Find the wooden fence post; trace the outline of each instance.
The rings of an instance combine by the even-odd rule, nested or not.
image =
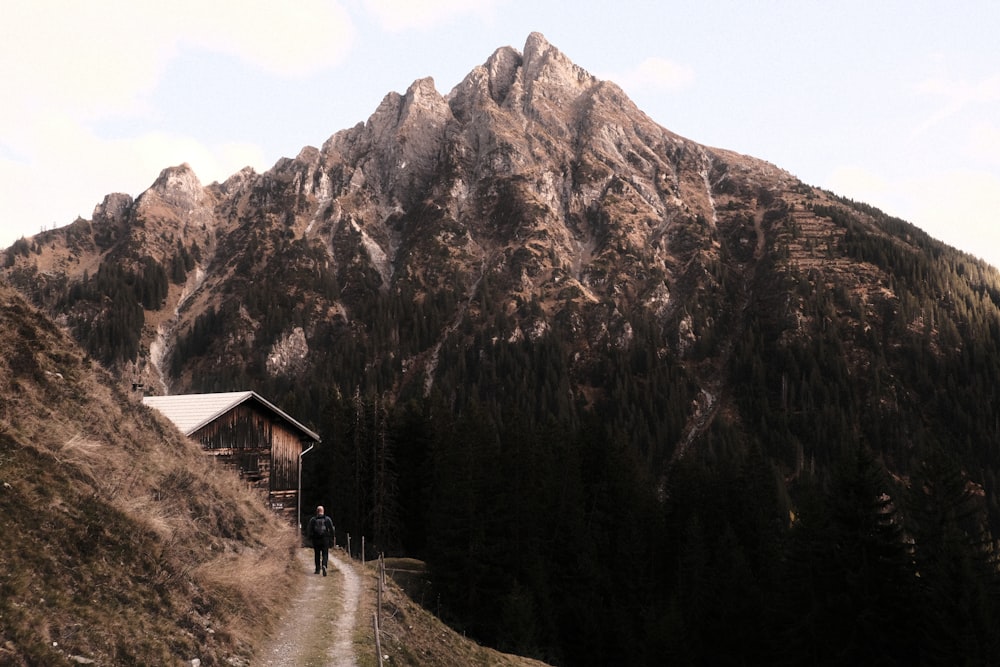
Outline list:
[[[379,667],[383,667],[383,662],[380,638],[380,629],[377,615],[373,614],[373,624],[377,657]]]

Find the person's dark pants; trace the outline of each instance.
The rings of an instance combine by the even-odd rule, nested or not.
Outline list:
[[[318,572],[323,568],[328,567],[329,546],[326,540],[318,540],[314,539],[313,543],[315,566],[315,571]]]

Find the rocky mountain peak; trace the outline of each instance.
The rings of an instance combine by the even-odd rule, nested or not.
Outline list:
[[[433,170],[445,135],[445,128],[455,119],[447,101],[436,89],[432,78],[428,77],[413,81],[404,95],[394,92],[388,93],[365,123],[337,133],[327,140],[319,153],[308,161],[314,163],[334,164],[343,163],[350,165],[349,186],[356,189],[366,185],[380,193],[379,198],[390,210],[407,204],[422,187]]]
[[[434,81],[432,77],[424,77],[413,82],[407,90],[404,99],[404,111],[409,108],[415,105],[425,108],[434,108],[440,105],[444,101],[442,97],[435,87]]]
[[[562,84],[584,83],[588,84],[596,82],[596,78],[574,63],[558,49],[549,43],[540,33],[535,32],[528,36],[524,49],[524,76],[525,84],[535,84],[541,81]]]
[[[137,198],[133,207],[133,214],[136,220],[142,222],[148,230],[154,229],[148,225],[161,225],[168,235],[179,232],[182,238],[215,227],[216,220],[214,211],[215,197],[204,187],[190,166],[186,163],[177,166],[165,168],[151,186]]]
[[[105,196],[100,204],[96,205],[93,211],[92,218],[94,222],[109,221],[119,221],[123,220],[133,204],[133,199],[130,195],[123,193],[112,193]]]
[[[165,168],[151,186],[136,199],[135,212],[138,217],[147,220],[160,219],[168,222],[187,221],[207,222],[211,215],[208,211],[199,211],[209,205],[205,190],[189,164],[184,163],[177,166]]]
[[[531,62],[542,56],[549,51],[555,49],[541,33],[536,31],[529,34],[525,42],[524,53],[525,59]]]
[[[571,105],[583,92],[597,84],[599,80],[575,64],[555,47],[550,44],[541,33],[534,32],[527,38],[523,54],[508,46],[497,49],[483,65],[475,68],[448,96],[455,116],[462,116],[470,109],[483,107],[486,100],[511,111],[517,111],[533,119],[543,119],[560,105]]]
[[[503,47],[495,52],[488,60],[485,65],[490,96],[498,104],[502,104],[515,82],[519,70],[523,63],[522,55],[510,47]]]
[[[247,166],[229,177],[220,185],[223,192],[228,193],[235,192],[257,177],[255,170],[251,167]]]
[[[187,162],[180,165],[163,169],[149,190],[157,194],[166,201],[175,201],[179,203],[183,201],[195,203],[201,200],[204,195],[203,187],[195,173]]]

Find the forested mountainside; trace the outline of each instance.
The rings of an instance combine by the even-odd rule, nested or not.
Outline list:
[[[873,208],[807,185],[772,164],[676,136],[641,113],[617,86],[587,74],[536,32],[520,51],[504,46],[443,97],[428,78],[387,96],[369,119],[258,174],[248,170],[204,187],[187,165],[170,168],[141,196],[108,195],[89,219],[21,241],[6,251],[5,278],[67,325],[97,359],[157,393],[254,389],[319,431],[324,441],[309,463],[306,497],[332,506],[338,530],[366,536],[370,548],[427,559],[441,613],[455,626],[498,647],[564,664],[724,664],[755,656],[770,664],[937,663],[958,654],[983,663],[1000,648],[991,624],[1000,612],[992,537],[1000,525],[1000,273]]]

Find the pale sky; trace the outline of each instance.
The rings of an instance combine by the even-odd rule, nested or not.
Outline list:
[[[139,196],[165,167],[189,162],[204,185],[225,178],[248,165],[261,172],[307,145],[320,146],[331,134],[366,120],[389,91],[403,92],[416,79],[430,75],[443,95],[500,46],[522,49],[529,32],[538,31],[580,67],[619,84],[654,121],[691,140],[763,158],[811,184],[872,205],[911,222],[941,240],[1000,265],[1000,2],[807,1],[451,0],[233,0],[150,2],[131,0],[4,0],[0,29],[0,248],[21,237],[92,216],[93,208],[111,191]]]

